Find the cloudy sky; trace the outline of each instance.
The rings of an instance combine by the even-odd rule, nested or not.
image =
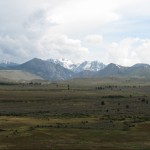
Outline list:
[[[150,8],[149,10],[150,0],[0,0],[0,59],[5,59],[16,62],[21,63],[33,58],[36,57],[43,59],[56,58],[65,58],[73,60],[75,62],[80,62],[86,60],[98,60],[106,64],[113,62],[118,64],[127,66],[137,63],[150,63]]]

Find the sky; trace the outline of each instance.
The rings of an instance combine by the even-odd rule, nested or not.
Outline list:
[[[46,60],[52,58],[56,59],[65,58],[77,62],[97,60],[106,64],[113,63],[126,66],[130,66],[137,63],[146,63],[150,64],[150,8],[149,10],[150,0],[76,0],[4,0],[0,0],[0,58],[18,63],[22,63],[36,57]]]

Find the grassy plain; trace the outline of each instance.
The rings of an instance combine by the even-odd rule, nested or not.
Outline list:
[[[41,150],[114,150],[150,150],[150,79],[130,79],[104,78],[102,79],[79,79],[61,82],[56,82],[49,84],[40,85],[32,84],[0,85],[0,150],[8,149],[9,150],[26,150],[30,149]],[[67,89],[69,84],[69,90]]]

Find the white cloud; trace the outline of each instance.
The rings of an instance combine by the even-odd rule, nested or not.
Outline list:
[[[94,34],[93,35],[89,35],[85,37],[85,41],[89,44],[102,44],[103,40],[103,36],[102,35]]]
[[[113,62],[122,65],[128,66],[132,65],[136,63],[150,63],[149,57],[150,55],[149,46],[150,48],[150,39],[146,39],[132,38],[127,38],[117,43],[111,43],[108,47],[108,62]]]
[[[104,1],[94,0],[79,0],[73,1],[75,0],[71,0],[55,8],[52,12],[52,17],[56,19],[61,25],[59,28],[60,31],[71,32],[82,32],[90,30],[94,28],[98,28],[103,25],[112,21],[118,20],[120,16],[118,15],[120,14],[115,13],[116,4],[111,1],[109,1],[109,6],[108,4],[108,0]]]
[[[19,62],[23,61],[21,60],[25,60],[32,59],[33,57],[37,57],[45,59],[50,58],[60,58],[63,56],[69,59],[69,58],[74,60],[83,59],[83,54],[85,57],[88,53],[88,49],[82,46],[80,40],[77,40],[69,38],[65,35],[50,35],[48,34],[43,36],[39,38],[28,38],[23,36],[15,37],[6,36],[4,37],[0,37],[0,49],[1,59],[8,59],[12,61]]]
[[[104,0],[52,0],[28,0],[24,1],[16,0],[11,1],[9,0],[0,0],[0,51],[1,57],[19,61],[27,60],[33,57],[48,58],[53,58],[66,57],[69,59],[78,60],[98,58],[106,63],[113,62],[124,65],[129,65],[138,62],[143,62],[150,63],[148,56],[150,56],[149,51],[149,38],[147,32],[150,26],[148,21],[143,25],[139,25],[136,23],[131,24],[128,22],[140,21],[142,22],[141,18],[149,18],[150,14],[150,8],[149,10],[150,0]],[[139,29],[143,29],[142,32],[145,37],[140,38]],[[131,32],[134,29],[138,38],[134,38]],[[123,38],[125,39],[115,43],[110,44],[110,41],[118,41]],[[102,35],[109,41],[104,41]],[[124,38],[127,36],[133,38]],[[84,39],[87,34],[88,36]]]
[[[15,34],[5,33],[6,34],[0,36],[0,49],[1,59],[8,59],[12,61],[19,62],[26,60],[28,60],[34,57],[37,57],[45,59],[52,58],[58,58],[65,57],[69,59],[69,58],[74,60],[83,59],[82,56],[86,56],[88,53],[88,48],[84,47],[79,39],[77,39],[69,38],[66,34],[54,32],[52,30],[57,24],[52,18],[48,16],[48,12],[47,8],[43,8],[45,9],[39,9],[30,15],[26,21],[22,24],[24,28],[23,32],[21,34],[19,33]]]
[[[43,54],[42,56],[46,58],[48,56],[50,57],[52,53],[55,58],[61,58],[62,56],[67,58],[69,59],[78,60],[83,59],[83,54],[85,57],[88,53],[88,48],[84,47],[81,45],[81,41],[79,40],[72,39],[68,37],[65,35],[61,34],[57,34],[53,35],[47,34],[48,35],[44,35],[40,40],[39,38],[38,45],[41,45],[37,47],[41,52],[42,50]],[[44,53],[45,52],[47,53]]]
[[[124,16],[132,18],[143,17],[150,16],[150,11],[149,7],[150,1],[148,0],[125,0],[119,1],[121,0],[117,0],[117,2],[120,7],[117,8],[119,9],[117,9],[119,13],[120,13]]]

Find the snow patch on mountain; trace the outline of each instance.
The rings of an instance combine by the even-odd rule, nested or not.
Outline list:
[[[102,63],[98,61],[85,61],[79,65],[76,69],[76,72],[80,72],[85,70],[94,71],[94,72],[99,71],[105,68],[105,65]]]
[[[105,68],[105,65],[102,63],[98,61],[85,61],[79,64],[75,63],[74,63],[70,60],[63,58],[61,59],[49,59],[46,61],[52,62],[56,64],[58,64],[64,67],[65,68],[66,68],[73,71],[77,73],[85,70],[92,71],[94,71],[95,72]]]
[[[16,63],[2,59],[1,61],[0,59],[0,66],[5,67],[9,66],[13,66],[18,65]]]
[[[73,61],[63,58],[60,59],[49,59],[46,61],[52,62],[56,64],[58,64],[62,66],[67,69],[72,70],[73,70],[79,65],[72,62]]]

